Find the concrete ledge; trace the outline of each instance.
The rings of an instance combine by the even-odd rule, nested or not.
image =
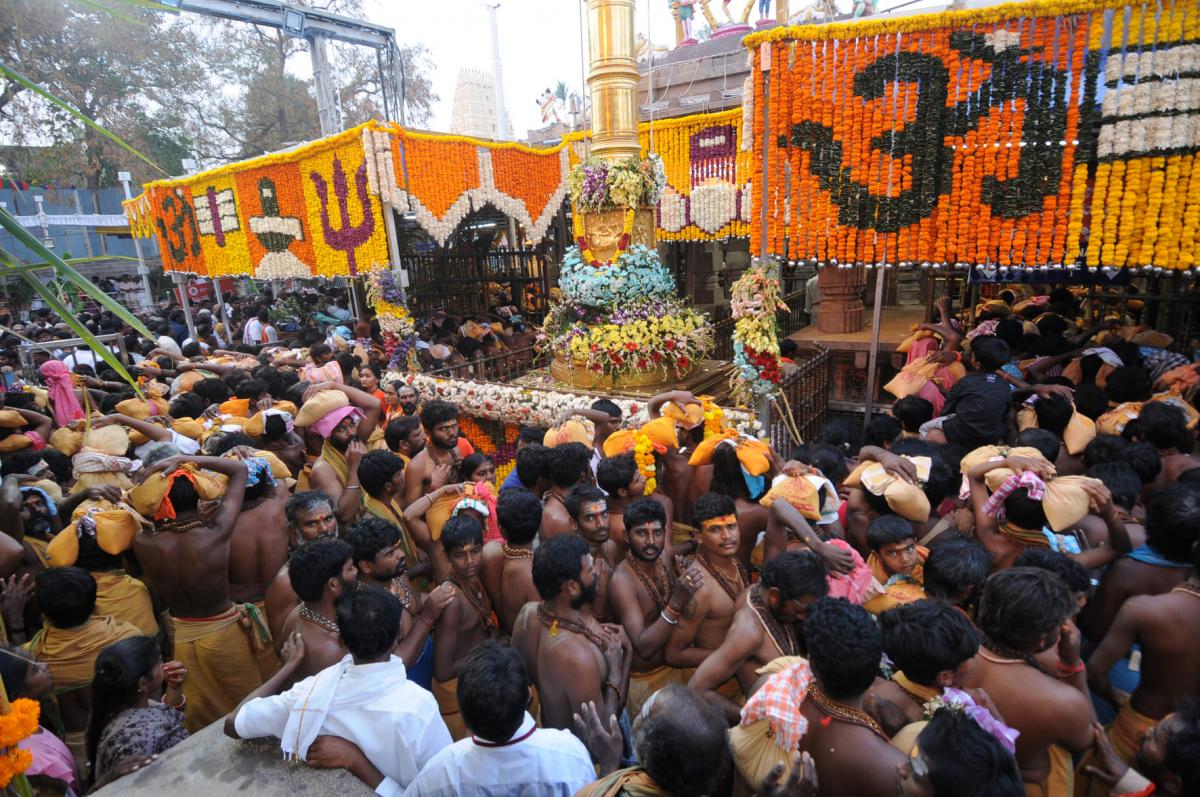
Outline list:
[[[95,793],[107,797],[212,797],[231,794],[251,794],[257,797],[291,797],[337,795],[341,797],[370,797],[374,792],[345,770],[317,770],[300,763],[290,763],[283,760],[278,740],[270,739],[247,741],[232,740],[224,735],[221,721],[202,730],[164,754],[151,765],[116,781]]]

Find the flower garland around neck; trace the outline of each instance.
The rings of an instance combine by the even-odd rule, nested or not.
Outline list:
[[[657,472],[655,454],[657,448],[655,443],[643,431],[639,430],[634,434],[634,458],[639,470],[645,479],[645,487],[642,495],[649,496],[657,489]]]
[[[707,438],[714,435],[719,435],[723,434],[726,427],[724,411],[709,397],[701,397],[701,406],[703,411],[704,423],[704,437]]]
[[[626,209],[624,219],[622,234],[618,241],[617,249],[611,261],[601,261],[596,257],[586,236],[582,213],[574,213],[572,221],[575,240],[579,248],[581,260],[597,269],[601,269],[613,266],[628,249],[631,241],[636,215],[636,209]]]

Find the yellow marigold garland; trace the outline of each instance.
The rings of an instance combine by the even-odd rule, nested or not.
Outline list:
[[[650,495],[657,488],[655,451],[653,441],[643,432],[639,430],[634,434],[634,458],[637,465],[646,482],[643,495]]]

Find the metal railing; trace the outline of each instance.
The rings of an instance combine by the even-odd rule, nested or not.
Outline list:
[[[427,376],[467,379],[478,381],[503,382],[520,377],[532,369],[536,352],[534,347],[527,347],[488,357],[473,359],[468,362],[424,372]]]
[[[784,376],[780,387],[787,402],[780,400],[771,403],[766,432],[773,448],[786,458],[790,453],[794,444],[784,418],[785,410],[790,409],[793,422],[803,441],[812,441],[825,421],[828,407],[828,387],[831,368],[831,358],[828,349],[815,341],[812,345],[816,353],[805,361],[797,363],[797,368]]]

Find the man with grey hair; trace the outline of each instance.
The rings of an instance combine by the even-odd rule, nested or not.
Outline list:
[[[321,491],[309,490],[296,493],[285,503],[284,510],[287,520],[289,553],[307,543],[319,539],[338,536],[338,527],[335,507],[331,498]],[[281,633],[288,616],[301,600],[292,588],[285,562],[266,589],[264,600],[265,611],[272,637],[281,646],[283,641]]]

